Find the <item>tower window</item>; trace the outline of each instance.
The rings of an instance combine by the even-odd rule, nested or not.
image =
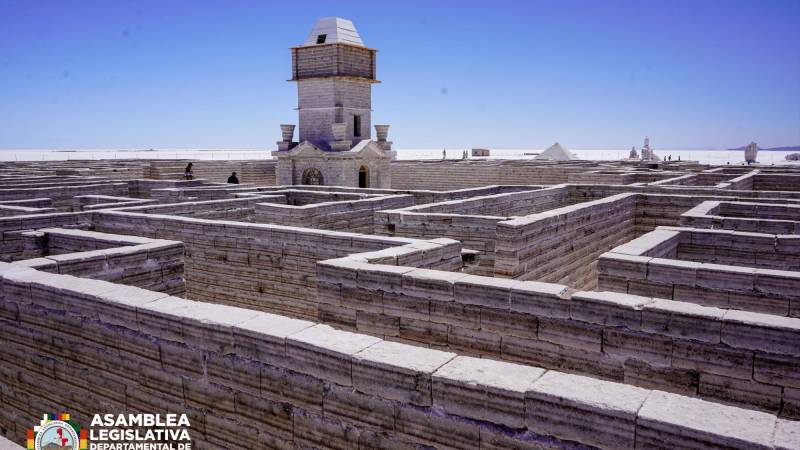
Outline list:
[[[367,166],[360,166],[358,173],[358,184],[359,188],[369,188],[369,170]]]
[[[327,35],[325,34],[321,34],[317,36],[317,39],[316,44],[324,44],[326,40]]]
[[[323,176],[319,170],[315,168],[309,168],[303,171],[302,178],[302,185],[324,185]]]
[[[361,117],[357,115],[354,115],[353,134],[354,137],[361,137]]]

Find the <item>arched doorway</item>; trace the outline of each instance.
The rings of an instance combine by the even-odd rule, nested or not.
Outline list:
[[[314,168],[309,168],[304,171],[302,177],[302,185],[323,185],[324,183],[323,177],[321,173],[318,169]]]
[[[358,188],[369,188],[369,168],[363,164],[359,169],[358,176]]]

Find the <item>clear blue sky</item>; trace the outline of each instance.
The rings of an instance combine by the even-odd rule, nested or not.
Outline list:
[[[290,82],[290,46],[302,43],[316,18],[335,15],[352,19],[367,46],[378,48],[378,85],[373,86],[373,123],[391,123],[390,137],[399,148],[485,147],[496,148],[542,148],[557,140],[572,149],[629,148],[650,134],[656,148],[721,148],[743,145],[754,139],[763,147],[800,144],[800,0],[776,1],[655,1],[363,1],[91,1],[0,1],[0,148],[273,148],[280,137],[279,123],[296,123],[296,87]]]

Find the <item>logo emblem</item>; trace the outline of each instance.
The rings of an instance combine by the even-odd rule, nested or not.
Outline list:
[[[38,426],[28,430],[27,437],[27,450],[87,450],[87,430],[81,429],[75,421],[71,420],[69,414],[63,413],[58,415],[50,414],[44,415]]]

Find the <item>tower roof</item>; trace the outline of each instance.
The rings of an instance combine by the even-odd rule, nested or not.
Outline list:
[[[327,44],[338,43],[354,45],[363,47],[364,45],[359,35],[352,22],[352,21],[338,17],[325,17],[317,20],[303,45],[304,46],[309,46],[321,44]]]

